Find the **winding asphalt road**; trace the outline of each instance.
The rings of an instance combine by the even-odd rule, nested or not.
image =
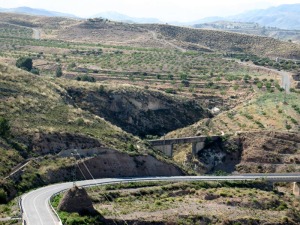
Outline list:
[[[73,183],[69,182],[65,183],[56,184],[41,188],[35,190],[23,195],[21,204],[23,212],[23,224],[30,225],[61,225],[61,222],[52,210],[49,204],[50,198],[54,195],[59,192],[64,191],[72,187]],[[189,181],[241,181],[261,179],[265,179],[266,181],[277,182],[293,182],[300,181],[300,174],[245,174],[247,175],[229,176],[188,176],[166,177],[156,177],[134,178],[118,178],[100,179],[80,181],[76,182],[76,186],[94,186],[117,183],[135,182],[144,181]]]

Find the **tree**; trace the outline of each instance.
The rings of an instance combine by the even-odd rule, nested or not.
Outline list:
[[[33,67],[32,59],[28,57],[22,57],[18,59],[17,58],[16,65],[17,67],[27,71],[31,71]]]
[[[6,119],[2,117],[0,117],[0,136],[3,136],[4,137],[9,135],[10,131],[9,121]]]
[[[7,194],[1,187],[0,192],[0,204],[5,204],[7,199]]]
[[[56,69],[56,77],[61,77],[63,75],[61,66],[58,66]]]

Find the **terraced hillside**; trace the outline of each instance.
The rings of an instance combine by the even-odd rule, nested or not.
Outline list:
[[[300,47],[296,44],[277,40],[272,38],[240,34],[214,30],[196,29],[165,25],[133,25],[108,21],[99,19],[92,19],[69,27],[59,33],[58,37],[61,39],[77,41],[82,40],[120,45],[125,45],[149,47],[160,47],[177,49],[181,50],[188,49],[193,49],[205,51],[242,52],[256,54],[261,56],[291,58],[296,59],[300,59]]]
[[[263,130],[270,131],[274,130],[279,131],[290,131],[299,132],[299,126],[300,116],[299,111],[300,105],[299,98],[299,94],[293,93],[286,95],[283,93],[260,93],[259,95],[251,100],[245,102],[228,111],[222,113],[211,119],[201,120],[194,124],[181,130],[174,131],[169,135],[174,136],[192,136],[202,134],[210,134],[233,133],[241,131],[250,131]]]
[[[245,22],[235,22],[223,21],[219,21],[217,22],[206,23],[196,24],[193,26],[194,28],[221,30],[231,32],[254,35],[259,36],[263,36],[275,38],[281,40],[288,41],[292,41],[298,43],[299,43],[300,39],[299,40],[300,35],[298,34],[300,34],[299,30],[287,29],[280,29],[276,27],[268,27],[262,26],[257,23]]]
[[[291,43],[277,40],[272,38],[234,33],[223,31],[200,29],[194,29],[181,27],[162,25],[151,27],[154,29],[165,38],[176,43],[184,42],[202,45],[211,49],[216,50],[228,52],[246,52],[262,56],[273,57],[282,57],[287,58],[300,59],[300,49],[298,44]]]
[[[55,17],[43,17],[22,15],[6,13],[0,13],[1,23],[9,24],[12,26],[20,26],[30,28],[41,28],[43,38],[59,39],[70,41],[86,41],[94,43],[98,43],[116,45],[123,45],[139,47],[155,47],[181,50],[190,49],[206,51],[242,52],[256,54],[260,56],[289,58],[296,59],[300,59],[300,49],[298,45],[293,43],[277,40],[272,38],[240,34],[214,30],[196,29],[166,25],[144,25],[120,23],[99,18],[84,20],[79,20]]]
[[[0,60],[14,66],[16,61],[19,57],[32,57],[34,66],[39,70],[39,75],[51,77],[55,76],[56,69],[62,67],[63,77],[71,80],[91,77],[92,81],[102,82],[104,84],[127,84],[142,87],[146,90],[157,90],[165,92],[169,94],[183,97],[197,101],[202,106],[211,107],[222,104],[227,107],[231,107],[252,93],[251,83],[247,80],[269,74],[263,70],[253,70],[231,59],[224,59],[223,54],[218,53],[190,51],[182,52],[175,50],[156,48],[141,48],[124,46],[104,45],[63,41],[44,39],[39,40],[7,37],[0,37],[0,45],[3,51],[0,54]]]

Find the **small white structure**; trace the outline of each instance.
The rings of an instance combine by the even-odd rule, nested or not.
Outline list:
[[[221,110],[219,108],[215,107],[210,110],[212,114],[216,115],[220,113]]]

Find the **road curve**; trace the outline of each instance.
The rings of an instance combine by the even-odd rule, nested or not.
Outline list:
[[[30,225],[61,225],[60,221],[52,210],[50,204],[49,206],[49,201],[52,196],[57,193],[68,189],[72,187],[73,183],[69,182],[65,183],[56,184],[37,189],[23,195],[21,204],[23,212],[23,224]],[[76,182],[76,186],[94,186],[117,183],[128,182],[151,181],[241,181],[261,179],[265,179],[266,181],[277,182],[293,182],[300,181],[300,174],[245,174],[247,175],[227,176],[188,176],[166,177],[155,177],[133,178],[114,178],[100,179],[80,181]]]
[[[290,93],[290,89],[292,85],[291,82],[291,74],[290,72],[282,71],[284,70],[279,71],[275,69],[270,68],[262,66],[254,65],[253,63],[247,62],[241,62],[238,60],[235,61],[238,62],[238,63],[248,67],[252,67],[253,68],[266,70],[271,72],[276,73],[280,76],[281,76],[281,86],[285,91],[285,92],[289,94]]]

